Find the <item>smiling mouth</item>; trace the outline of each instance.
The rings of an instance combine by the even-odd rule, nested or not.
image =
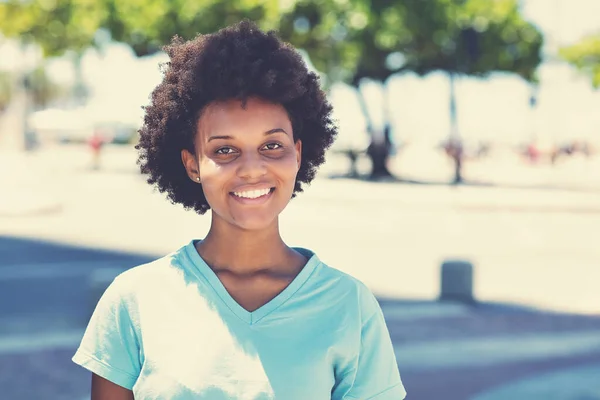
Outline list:
[[[275,189],[273,186],[272,188],[256,190],[247,191],[239,192],[230,192],[230,196],[231,195],[239,199],[252,200],[259,199],[265,197],[266,197],[272,193]]]

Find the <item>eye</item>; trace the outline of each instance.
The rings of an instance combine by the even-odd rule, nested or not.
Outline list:
[[[215,151],[216,154],[225,155],[230,155],[234,153],[234,150],[230,147],[221,147]]]
[[[282,146],[282,145],[278,143],[274,142],[273,143],[269,143],[264,146],[267,150],[275,150],[283,147]]]

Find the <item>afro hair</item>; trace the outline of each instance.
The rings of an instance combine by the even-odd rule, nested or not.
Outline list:
[[[152,92],[149,105],[145,107],[144,123],[139,131],[138,162],[142,173],[148,175],[147,182],[153,185],[173,203],[181,204],[187,209],[193,209],[201,215],[211,208],[204,195],[201,185],[190,180],[181,159],[181,150],[186,149],[194,155],[194,143],[199,116],[204,108],[211,102],[238,99],[244,104],[249,97],[257,97],[269,102],[282,105],[286,109],[293,127],[294,139],[303,141],[302,156],[292,198],[314,179],[317,169],[325,160],[325,152],[332,144],[337,134],[337,129],[332,119],[332,108],[319,84],[319,78],[314,72],[310,72],[300,54],[290,45],[278,38],[274,31],[263,32],[251,21],[245,20],[211,34],[201,35],[187,42],[176,36],[164,49],[170,60],[162,66],[163,80]]]

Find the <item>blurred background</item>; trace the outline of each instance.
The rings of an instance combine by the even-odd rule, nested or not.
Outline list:
[[[182,210],[148,187],[136,164],[135,145],[147,98],[161,78],[159,65],[168,59],[161,49],[176,34],[187,40],[248,17],[265,29],[272,29],[301,50],[309,67],[320,75],[334,107],[341,133],[313,185],[287,208],[282,217],[282,231],[289,244],[311,248],[328,264],[362,279],[381,300],[409,399],[486,400],[509,399],[600,400],[600,90],[600,0],[239,0],[231,1],[135,0],[0,0],[0,394],[9,400],[89,398],[89,374],[70,361],[99,295],[118,272],[161,256],[206,233],[210,220]]]

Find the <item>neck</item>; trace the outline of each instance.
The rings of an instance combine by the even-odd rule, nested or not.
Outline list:
[[[300,255],[287,246],[281,238],[277,219],[270,227],[256,231],[246,231],[222,221],[217,221],[213,214],[210,229],[204,240],[196,245],[198,252],[211,268],[216,271],[228,271],[242,275],[264,272],[287,273],[291,266],[289,261]]]

